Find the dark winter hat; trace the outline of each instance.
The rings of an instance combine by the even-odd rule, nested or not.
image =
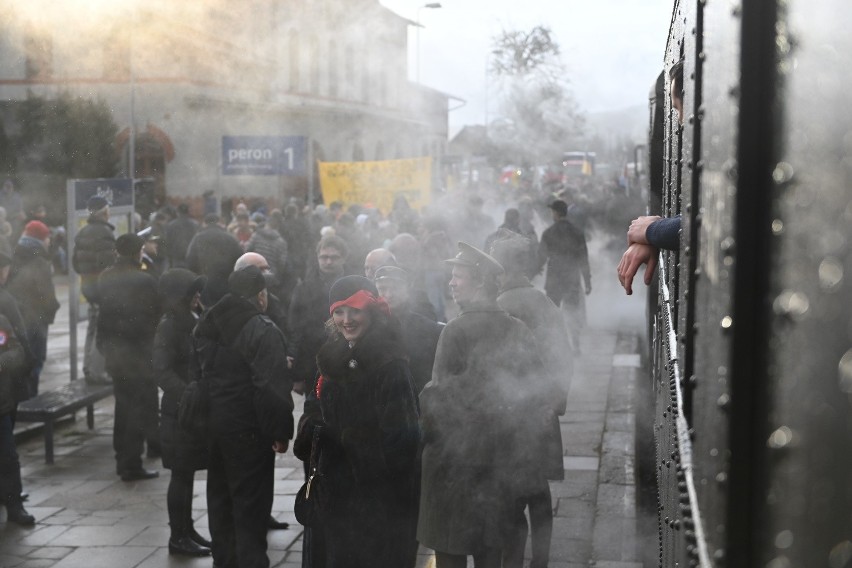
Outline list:
[[[334,310],[343,305],[362,310],[375,305],[381,310],[388,314],[387,302],[380,298],[374,282],[364,276],[356,275],[350,275],[338,279],[332,286],[329,293],[329,311],[333,314]]]
[[[23,235],[37,239],[42,241],[50,237],[50,229],[42,221],[34,220],[27,223],[24,228]]]
[[[374,280],[377,282],[384,280],[396,280],[407,284],[409,281],[408,272],[399,267],[387,265],[379,268],[375,271],[375,276]]]
[[[217,224],[220,222],[220,216],[214,213],[210,213],[205,216],[203,220],[204,224],[209,226]]]
[[[89,198],[87,202],[87,208],[90,213],[94,213],[103,209],[109,205],[108,201],[104,197],[96,195]]]
[[[512,272],[525,270],[528,266],[529,262],[530,249],[530,240],[522,236],[507,230],[502,229],[498,232],[502,233],[495,242],[492,243],[490,253],[506,270]]]
[[[568,207],[567,203],[561,199],[557,199],[551,203],[548,207],[554,211],[561,216],[567,215]]]
[[[115,247],[118,254],[125,257],[136,257],[140,252],[146,240],[133,233],[128,233],[120,236],[116,240]]]
[[[266,281],[262,272],[257,266],[251,265],[233,272],[228,279],[228,286],[231,293],[246,298],[252,298],[266,288]]]
[[[458,253],[454,258],[444,261],[449,264],[472,267],[479,271],[481,275],[498,275],[504,272],[503,268],[498,261],[489,255],[467,243],[460,241],[458,243]]]
[[[165,300],[177,300],[187,298],[202,290],[208,279],[204,276],[199,276],[189,270],[182,268],[173,268],[166,271],[160,278],[158,285],[158,291],[160,296]]]

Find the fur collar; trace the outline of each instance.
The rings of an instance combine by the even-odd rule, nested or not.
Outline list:
[[[337,333],[325,343],[317,355],[317,363],[322,375],[331,379],[341,378],[350,374],[356,370],[369,374],[374,372],[392,360],[407,359],[406,351],[399,339],[399,334],[393,334],[387,325],[378,324],[372,326],[364,336],[351,348],[346,340]]]

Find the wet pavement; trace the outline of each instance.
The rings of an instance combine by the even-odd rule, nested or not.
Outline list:
[[[95,430],[87,430],[84,412],[58,426],[55,441],[55,465],[45,465],[43,439],[33,425],[19,425],[18,444],[25,490],[31,494],[26,509],[36,517],[37,525],[26,528],[5,522],[5,511],[0,514],[0,568],[87,568],[212,567],[211,558],[191,559],[169,555],[167,547],[169,532],[165,498],[170,474],[156,459],[146,459],[144,467],[161,470],[159,479],[123,483],[115,474],[111,439],[113,419],[113,398],[108,398],[95,405]],[[634,482],[635,392],[640,369],[638,325],[644,305],[640,298],[631,298],[620,318],[590,317],[575,378],[569,389],[568,413],[561,420],[564,448],[565,481],[551,483],[555,516],[550,568],[575,568],[592,565],[602,568],[642,568],[637,549],[636,494]],[[274,517],[291,524],[288,530],[269,531],[269,555],[272,566],[296,567],[301,565],[302,532],[292,513],[294,496],[303,481],[302,463],[288,453],[276,459]],[[57,277],[57,286],[63,305],[50,332],[48,360],[42,379],[42,391],[69,381],[69,340],[66,285]],[[193,513],[197,529],[206,536],[205,472],[196,473]],[[605,295],[613,292],[611,285],[589,297],[589,313],[596,313],[596,306],[612,304]],[[430,566],[434,562],[429,550],[421,549],[418,566]],[[79,325],[78,340],[82,348],[86,323]],[[297,409],[301,409],[301,397],[295,396]]]

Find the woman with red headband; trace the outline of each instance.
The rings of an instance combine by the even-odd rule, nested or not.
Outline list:
[[[416,559],[417,455],[419,440],[418,413],[412,378],[398,327],[370,279],[359,276],[346,276],[335,282],[330,291],[331,336],[318,353],[317,362],[321,375],[316,388],[324,424],[320,456],[329,502],[322,512],[322,522],[326,540],[326,568],[413,568]]]

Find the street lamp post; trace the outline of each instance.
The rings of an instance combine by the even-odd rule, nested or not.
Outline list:
[[[427,3],[418,7],[417,10],[416,23],[417,27],[416,46],[416,81],[420,84],[420,29],[423,27],[420,22],[420,13],[423,8],[432,9],[438,9],[443,6],[438,2],[433,2],[431,3]]]

